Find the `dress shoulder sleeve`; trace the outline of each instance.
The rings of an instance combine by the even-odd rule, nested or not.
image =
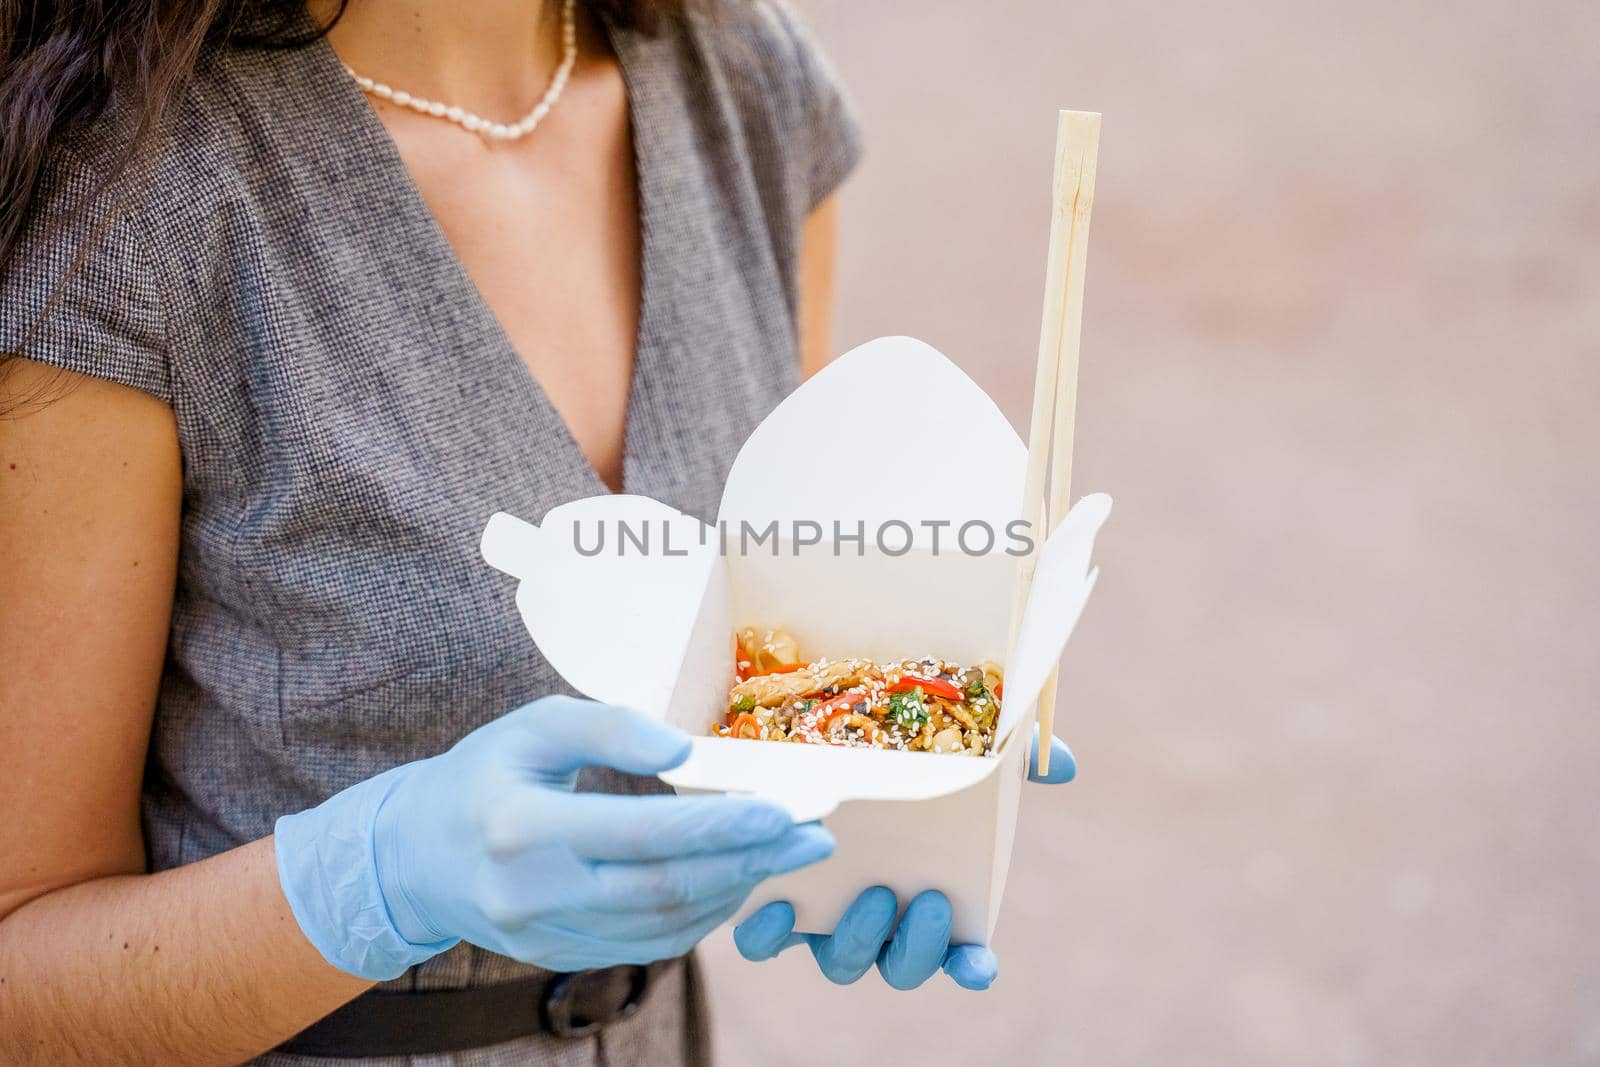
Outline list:
[[[134,181],[108,182],[70,147],[60,147],[46,165],[11,261],[0,281],[0,353],[22,357],[140,389],[170,404],[173,398],[161,285],[153,268],[145,217],[148,209]]]
[[[837,189],[859,161],[862,150],[861,130],[850,101],[833,67],[805,25],[785,0],[754,0],[737,15],[743,45],[757,69],[749,72],[765,91],[763,106],[769,109],[780,143],[771,147],[779,165],[787,170],[790,185],[803,191],[803,207],[808,214]]]

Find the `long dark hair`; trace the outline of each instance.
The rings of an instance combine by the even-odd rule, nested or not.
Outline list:
[[[20,265],[14,262],[49,157],[73,130],[102,116],[115,93],[131,121],[103,175],[104,194],[155,144],[167,114],[206,47],[294,48],[311,44],[336,22],[349,1],[342,0],[329,23],[307,29],[301,0],[0,0],[0,278]],[[660,15],[682,4],[664,0],[588,0],[588,6],[621,24],[652,32]],[[85,203],[103,206],[104,196],[90,196]],[[0,352],[1,363],[16,353]],[[80,262],[88,249],[76,250]]]

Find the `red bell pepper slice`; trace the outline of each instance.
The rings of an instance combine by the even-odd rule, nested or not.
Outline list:
[[[907,673],[901,676],[899,680],[888,687],[890,693],[906,692],[915,689],[920,689],[929,694],[958,702],[964,700],[964,695],[961,689],[944,679]]]
[[[880,733],[878,726],[874,721],[854,710],[856,706],[869,700],[865,693],[845,692],[830,698],[817,706],[812,713],[817,729],[825,740],[831,740],[834,725],[841,722],[856,726],[870,743],[877,743]]]
[[[808,718],[823,724],[830,718],[841,711],[847,712],[867,699],[865,693],[853,692],[843,692],[819,702],[806,713]],[[820,724],[819,729],[823,728]]]

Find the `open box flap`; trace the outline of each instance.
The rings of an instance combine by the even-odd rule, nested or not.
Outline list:
[[[695,624],[720,563],[716,538],[701,521],[652,499],[628,494],[588,497],[553,508],[536,527],[502,512],[490,517],[480,547],[487,563],[522,580],[516,601],[526,627],[546,661],[576,690],[594,699],[664,718],[669,708]],[[641,550],[638,537],[649,539]]]
[[[1088,569],[1095,537],[1111,512],[1111,498],[1105,494],[1094,494],[1081,498],[1041,548],[1026,609],[1014,649],[1006,665],[1001,719],[997,727],[997,741],[1003,741],[1033,706],[1052,668],[1056,665],[1093,588],[1098,572]]]
[[[1002,760],[981,757],[935,756],[926,753],[830,747],[698,736],[687,762],[659,776],[673,787],[753,795],[785,807],[797,822],[823,818],[847,800],[917,801],[950,794],[973,786],[998,770]]]
[[[869,541],[880,526],[895,519],[910,525],[914,548],[929,548],[937,535],[950,546],[960,525],[975,519],[991,523],[1004,548],[1005,525],[1017,516],[1026,459],[1025,446],[998,407],[965,373],[931,346],[906,336],[882,337],[851,350],[810,378],[776,407],[748,438],[731,468],[718,517],[734,532],[743,521],[759,529],[776,520],[785,535],[798,523],[819,523],[824,537],[832,534],[832,522],[864,523]]]

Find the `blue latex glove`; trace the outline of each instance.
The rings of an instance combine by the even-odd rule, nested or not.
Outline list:
[[[629,711],[565,697],[549,697],[509,713],[469,734],[447,753],[393,769],[277,823],[275,842],[281,885],[302,930],[332,964],[366,979],[386,979],[462,940],[550,970],[574,970],[679,956],[732,915],[761,880],[821,860],[833,852],[833,837],[817,825],[796,826],[781,807],[747,798],[605,795],[573,792],[579,768],[597,764],[634,774],[653,775],[682,763],[691,749],[687,735]]]
[[[764,961],[795,945],[807,944],[823,974],[832,982],[845,985],[861,978],[875,963],[886,982],[896,989],[915,989],[941,969],[959,985],[971,990],[986,990],[998,974],[998,959],[985,945],[949,945],[953,911],[945,895],[936,891],[925,891],[912,900],[896,925],[899,903],[893,891],[881,886],[865,890],[843,914],[832,935],[794,933],[795,911],[786,901],[765,905],[733,930],[738,951],[749,961]],[[1036,730],[1030,754],[1029,780],[1054,785],[1071,781],[1077,772],[1074,756],[1063,742],[1053,738],[1049,774],[1038,777],[1038,735]]]

